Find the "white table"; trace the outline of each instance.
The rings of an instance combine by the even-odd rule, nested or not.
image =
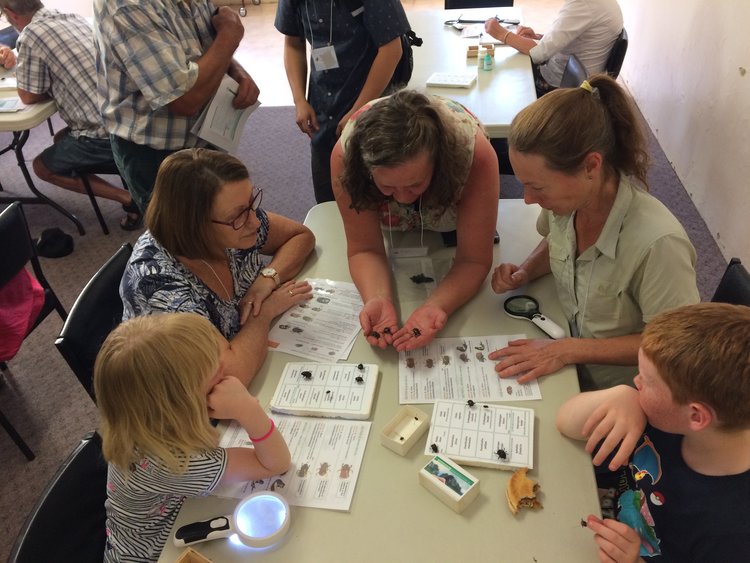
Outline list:
[[[481,8],[464,10],[417,10],[409,12],[409,18],[412,28],[424,41],[422,47],[413,47],[414,67],[409,87],[454,99],[472,111],[485,126],[491,138],[504,138],[508,136],[511,121],[519,111],[537,99],[534,84],[530,58],[510,47],[502,45],[496,46],[494,68],[489,71],[478,69],[476,59],[468,59],[466,53],[468,45],[477,45],[478,38],[462,38],[459,31],[449,26],[444,25],[444,21],[458,18],[483,20],[496,15],[501,18],[521,20],[521,11],[517,8]],[[477,81],[470,89],[425,87],[428,77],[435,72],[462,73],[477,73]]]
[[[0,150],[0,155],[10,151],[14,152],[18,165],[29,188],[34,195],[30,197],[24,196],[0,195],[0,203],[11,203],[15,201],[19,201],[24,204],[48,204],[73,222],[81,235],[85,234],[84,227],[76,216],[37,189],[27,167],[23,149],[28,139],[30,130],[43,123],[58,111],[55,102],[51,100],[35,104],[28,105],[23,109],[16,112],[0,112],[0,132],[11,132],[13,137],[10,143],[4,148]],[[4,80],[0,82],[0,98],[16,97],[15,78],[6,75]],[[4,191],[0,183],[0,192]],[[4,85],[7,80],[7,86]]]
[[[591,459],[580,444],[559,436],[553,422],[560,403],[578,391],[576,372],[571,366],[541,381],[543,400],[508,404],[535,409],[535,467],[529,474],[540,482],[544,509],[510,515],[504,491],[511,472],[467,466],[467,470],[480,479],[480,496],[461,514],[454,513],[418,483],[418,471],[430,459],[424,455],[425,436],[403,458],[380,445],[379,433],[398,410],[398,356],[394,349],[383,351],[371,347],[359,335],[348,362],[378,363],[382,374],[374,405],[373,423],[350,513],[291,507],[291,527],[287,537],[275,550],[260,553],[222,539],[193,546],[215,563],[255,559],[274,562],[347,562],[484,561],[593,562],[597,560],[591,532],[580,527],[580,518],[599,511]],[[314,206],[304,222],[316,233],[317,247],[300,278],[307,276],[351,281],[347,265],[342,221],[334,202]],[[441,336],[527,333],[532,336],[543,336],[532,323],[510,318],[501,311],[504,298],[493,293],[487,280],[478,296],[451,317]],[[501,241],[495,248],[495,261],[521,261],[539,241],[534,222],[540,208],[525,205],[522,200],[500,200],[498,225]],[[249,389],[267,406],[285,364],[298,358],[272,351]],[[186,500],[175,526],[232,512],[237,500],[210,498]],[[565,326],[551,277],[546,277],[526,289],[538,299],[548,317]],[[443,248],[438,233],[424,233],[434,259],[449,259],[454,250]],[[173,546],[171,536],[159,561],[172,563],[182,551]],[[417,405],[430,414],[433,405]]]

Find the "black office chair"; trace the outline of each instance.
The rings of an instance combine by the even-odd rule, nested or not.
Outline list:
[[[109,235],[109,230],[101,212],[90,184],[89,175],[116,175],[120,177],[124,189],[127,190],[127,185],[122,177],[114,161],[111,161],[110,163],[76,168],[75,174],[81,178],[85,191],[88,196],[102,230],[105,235]]]
[[[733,257],[730,261],[723,275],[711,300],[713,302],[719,302],[740,305],[750,306],[750,274],[742,264],[739,258]]]
[[[625,29],[623,28],[616,40],[610,52],[605,66],[605,70],[611,77],[616,79],[619,75],[628,47],[628,35]]]
[[[28,517],[17,538],[8,561],[16,563],[64,562],[89,563],[102,563],[106,542],[105,523],[106,519],[105,502],[106,498],[107,466],[101,451],[101,438],[95,431],[86,435],[57,471]]]
[[[581,83],[589,77],[585,67],[575,54],[569,55],[562,77],[560,87],[563,88],[575,88],[580,87]]]
[[[91,398],[95,400],[92,382],[94,362],[102,344],[110,332],[121,322],[123,307],[119,292],[120,281],[132,251],[132,246],[127,242],[97,271],[83,289],[73,305],[59,335],[55,341],[55,345]]]
[[[445,0],[445,9],[458,9],[482,7],[513,7],[513,0]]]
[[[51,312],[56,311],[64,321],[67,317],[67,313],[43,273],[36,250],[29,231],[27,222],[20,203],[14,202],[0,213],[0,289],[16,277],[23,268],[30,262],[35,277],[44,290],[44,304],[26,336],[32,332]],[[0,411],[0,422],[27,458],[31,461],[35,456],[15,430],[9,420]],[[0,371],[8,374],[8,368],[6,362],[0,362]]]

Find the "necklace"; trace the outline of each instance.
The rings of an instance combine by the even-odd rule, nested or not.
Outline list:
[[[207,266],[211,271],[216,279],[219,283],[227,296],[227,299],[231,300],[232,296],[212,266],[205,260],[201,259],[201,262]]]

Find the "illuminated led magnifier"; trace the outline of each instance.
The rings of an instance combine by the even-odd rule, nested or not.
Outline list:
[[[290,513],[289,506],[285,498],[274,492],[260,492],[251,495],[237,505],[234,514],[234,523],[238,534],[244,544],[253,547],[266,547],[274,544],[284,537],[289,527],[289,517]]]
[[[244,498],[236,507],[233,515],[220,516],[206,521],[196,522],[182,526],[175,532],[174,541],[176,546],[181,547],[205,541],[236,535],[244,545],[256,548],[268,547],[280,541],[288,531],[290,520],[290,510],[286,499],[277,493],[269,491],[261,491]]]

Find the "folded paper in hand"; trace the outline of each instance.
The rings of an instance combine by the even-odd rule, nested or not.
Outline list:
[[[237,82],[226,74],[210,103],[204,109],[191,132],[214,146],[230,153],[235,153],[246,122],[251,113],[260,106],[260,101],[244,109],[237,109],[231,106],[239,87]]]

